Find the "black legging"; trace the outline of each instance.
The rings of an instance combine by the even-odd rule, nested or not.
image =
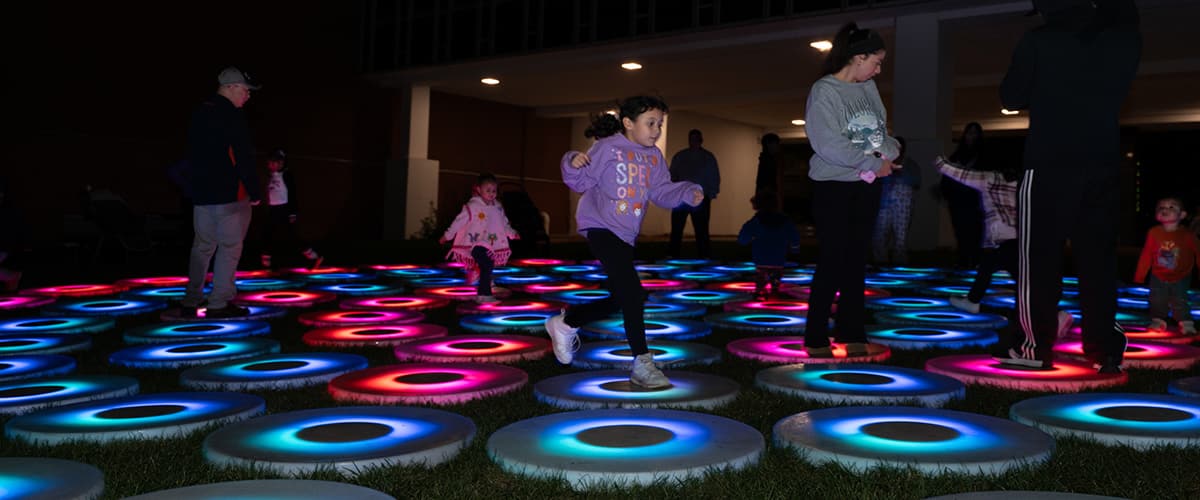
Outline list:
[[[492,283],[492,276],[494,265],[493,260],[489,257],[488,249],[482,246],[476,246],[471,249],[471,254],[475,261],[480,273],[477,289],[477,296],[488,296],[492,295],[491,287]]]
[[[864,288],[866,258],[880,202],[880,183],[869,184],[862,182],[814,181],[812,210],[819,247],[818,263],[812,280],[806,328],[805,345],[809,347],[824,347],[829,345],[829,333],[828,322],[835,297],[838,305],[836,337],[840,343],[854,343],[865,342],[864,317],[865,313]]]
[[[982,248],[979,267],[967,297],[972,303],[979,303],[984,297],[992,282],[994,272],[999,269],[1006,270],[1015,281],[1017,277],[1018,257],[1018,251],[1017,239],[1003,241],[997,248]]]
[[[649,352],[645,336],[644,311],[645,294],[634,265],[634,247],[624,242],[608,229],[586,229],[586,236],[590,250],[601,263],[607,276],[606,287],[610,293],[610,297],[605,299],[570,307],[565,315],[565,323],[572,327],[579,327],[610,316],[619,309],[623,312],[624,328],[629,345],[634,356]]]

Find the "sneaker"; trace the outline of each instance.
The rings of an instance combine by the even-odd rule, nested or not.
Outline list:
[[[860,357],[867,356],[869,352],[867,343],[855,342],[845,344],[846,353],[848,357]]]
[[[1062,339],[1066,337],[1074,323],[1074,318],[1068,311],[1059,311],[1057,318],[1057,339]]]
[[[1194,322],[1190,320],[1179,321],[1180,328],[1182,335],[1193,336],[1197,335],[1197,331],[1194,325]]]
[[[227,304],[225,307],[217,309],[208,308],[205,315],[206,318],[227,318],[248,316],[250,312],[250,309],[232,304]]]
[[[180,316],[184,318],[195,318],[199,317],[199,311],[207,306],[207,301],[203,299],[199,306],[187,306],[180,303]]]
[[[318,254],[312,261],[311,265],[310,270],[315,270],[320,269],[324,261],[324,257]]]
[[[649,352],[636,356],[633,365],[630,377],[630,381],[635,385],[646,388],[662,388],[669,387],[671,384],[669,380],[659,369],[653,362],[653,354]]]
[[[579,348],[578,328],[571,327],[565,323],[565,310],[562,310],[559,315],[552,316],[545,321],[545,328],[552,341],[553,351],[558,362],[562,364],[571,364],[574,354]]]
[[[967,297],[954,296],[949,299],[950,304],[955,308],[963,311],[975,314],[979,313],[980,309],[980,304],[976,302],[971,302]]]
[[[474,298],[476,303],[494,303],[499,301],[495,296],[491,295],[478,295]]]
[[[834,357],[833,354],[832,346],[814,347],[805,346],[805,350],[810,358],[823,359],[829,359]]]
[[[1167,323],[1163,319],[1157,318],[1153,318],[1147,328],[1148,330],[1152,331],[1156,331],[1160,332],[1165,331],[1168,329]]]
[[[272,256],[267,254],[263,254],[260,256],[260,260],[261,266],[265,269],[270,269],[272,264]]]
[[[1027,356],[1010,347],[1006,352],[999,355],[993,355],[993,359],[1005,365],[1018,366],[1047,370],[1053,368],[1052,360],[1038,359],[1032,356]]]

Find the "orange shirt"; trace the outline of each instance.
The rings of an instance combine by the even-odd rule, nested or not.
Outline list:
[[[1189,276],[1196,264],[1200,263],[1200,254],[1196,236],[1185,227],[1180,226],[1174,231],[1168,232],[1160,225],[1150,229],[1138,262],[1135,281],[1141,283],[1145,281],[1148,272],[1152,272],[1156,278],[1164,282],[1177,282]]]

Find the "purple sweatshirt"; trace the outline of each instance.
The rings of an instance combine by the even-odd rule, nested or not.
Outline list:
[[[572,190],[583,194],[578,203],[576,214],[577,229],[584,235],[587,229],[608,229],[628,244],[633,245],[639,232],[649,201],[665,209],[671,209],[684,204],[693,205],[695,193],[703,190],[698,184],[687,182],[671,182],[668,166],[661,152],[656,146],[646,147],[634,143],[619,133],[597,141],[588,152],[589,164],[577,169],[571,166],[571,161],[578,152],[570,151],[564,155],[560,166],[564,183]]]

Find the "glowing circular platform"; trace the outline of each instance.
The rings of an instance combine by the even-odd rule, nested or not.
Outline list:
[[[171,322],[145,325],[132,328],[126,331],[123,336],[124,341],[129,344],[143,344],[194,341],[199,341],[213,339],[227,339],[260,336],[269,334],[271,330],[270,323],[259,321],[210,321],[190,323]]]
[[[1123,309],[1145,311],[1149,309],[1149,302],[1147,298],[1118,297],[1117,302],[1117,307]]]
[[[1128,380],[1128,374],[1124,372],[1116,374],[1099,374],[1091,363],[1059,359],[1055,360],[1052,368],[1044,370],[1002,364],[987,355],[950,355],[931,359],[926,362],[925,370],[934,373],[949,376],[969,385],[981,385],[1006,389],[1030,391],[1071,392],[1124,385]]]
[[[692,365],[709,365],[721,361],[721,351],[716,348],[705,344],[664,340],[656,340],[648,343],[648,350],[652,353],[656,364],[665,367],[675,368]],[[574,367],[584,369],[610,369],[631,370],[634,357],[628,343],[624,341],[585,342],[576,353],[571,364]]]
[[[97,333],[113,329],[116,323],[113,318],[98,316],[91,316],[69,317],[55,316],[57,317],[37,317],[8,319],[0,320],[0,335],[27,334],[74,334]]]
[[[461,317],[459,321],[460,326],[468,331],[480,333],[497,333],[514,330],[526,333],[534,333],[545,332],[545,323],[548,319],[561,313],[557,310],[549,311],[537,311],[518,312],[503,314],[479,315],[470,315]]]
[[[230,425],[210,434],[204,441],[203,450],[208,461],[221,466],[261,467],[274,473],[292,476],[330,470],[346,476],[354,476],[373,468],[417,465],[430,467],[452,459],[473,439],[477,429],[471,420],[455,413],[434,409],[411,407],[372,407],[350,406],[296,411],[269,415]]]
[[[692,304],[669,302],[645,302],[643,305],[643,315],[645,319],[676,319],[699,318],[708,312],[708,306],[701,304]],[[618,311],[611,317],[623,317],[622,313]]]
[[[699,290],[687,290],[656,292],[649,294],[649,300],[653,302],[672,302],[698,304],[708,306],[716,306],[731,302],[736,302],[749,300],[753,297],[747,293],[725,290],[697,289]]]
[[[417,311],[437,308],[449,304],[449,300],[441,298],[390,296],[362,298],[347,299],[340,302],[339,307],[343,309],[367,309],[390,310],[410,310]]]
[[[395,269],[378,270],[378,274],[383,277],[396,278],[406,280],[435,277],[448,277],[453,275],[455,272],[447,269],[442,269],[422,267],[415,267],[411,268]]]
[[[748,301],[733,302],[724,304],[724,310],[732,312],[734,311],[749,312],[766,312],[799,315],[806,315],[809,308],[808,302],[791,300],[750,300]]]
[[[52,445],[76,441],[104,443],[116,440],[137,440],[181,437],[199,429],[249,418],[262,413],[265,409],[265,401],[258,396],[226,392],[183,392],[171,393],[145,394],[85,402],[43,410],[13,418],[5,424],[5,435],[10,438],[40,444]]]
[[[570,282],[560,282],[556,283],[544,283],[524,285],[517,288],[524,293],[535,295],[542,295],[566,291],[570,291],[595,289],[597,285],[591,284],[585,284]]]
[[[682,319],[647,319],[644,322],[646,339],[690,340],[711,335],[711,326],[701,321]],[[602,340],[625,339],[626,335],[622,318],[614,318],[596,321],[580,328],[579,334],[583,336]]]
[[[377,347],[390,347],[417,340],[434,338],[447,336],[448,331],[445,327],[433,324],[411,324],[407,325],[375,325],[367,326],[322,328],[309,331],[302,336],[302,340],[306,345],[321,347],[348,348]]]
[[[347,267],[327,266],[318,268],[300,267],[296,267],[279,270],[285,274],[304,279],[317,275],[330,274],[334,274],[353,273],[357,272],[357,268]]]
[[[430,362],[470,362],[493,363],[514,363],[520,361],[543,359],[552,347],[549,339],[522,335],[483,334],[468,334],[414,341],[396,346],[394,352],[398,361]]]
[[[249,292],[278,290],[297,289],[304,286],[304,282],[297,280],[290,280],[275,278],[263,277],[261,278],[245,278],[235,280],[235,285],[240,292]]]
[[[1147,341],[1159,343],[1176,344],[1190,344],[1197,340],[1197,336],[1192,336],[1184,335],[1175,329],[1161,330],[1151,330],[1145,326],[1122,325],[1127,340],[1132,341]],[[1082,335],[1081,326],[1075,325],[1070,328],[1067,334],[1064,338],[1069,339],[1080,339]]]
[[[516,422],[497,430],[488,440],[487,453],[507,472],[526,476],[561,479],[577,490],[601,487],[647,485],[662,481],[668,484],[702,476],[714,469],[737,470],[756,464],[765,449],[764,439],[758,431],[748,425],[723,417],[687,411],[659,409],[604,409],[554,413]]]
[[[936,475],[946,473],[971,474],[999,474],[1011,469],[1044,462],[1050,458],[1055,446],[1054,438],[1041,431],[1009,420],[960,411],[896,406],[857,406],[820,409],[799,413],[779,420],[772,429],[776,445],[791,448],[813,464],[835,463],[857,474],[880,467],[913,468],[925,474]]]
[[[512,299],[503,301],[486,303],[462,302],[455,311],[460,315],[473,315],[484,314],[488,315],[509,314],[514,314],[526,312],[539,312],[550,311],[556,314],[564,307],[564,303],[549,301],[526,299]]]
[[[186,288],[182,286],[177,287],[161,287],[147,288],[149,287],[137,288],[121,293],[119,296],[124,299],[128,299],[146,301],[152,301],[169,302],[182,300],[186,294]],[[207,286],[202,290],[205,295],[211,293],[211,287]]]
[[[167,303],[160,301],[134,300],[128,299],[94,299],[65,302],[58,302],[43,308],[43,313],[48,315],[75,316],[128,316],[149,313],[167,308]]]
[[[572,264],[566,264],[568,265],[553,266],[548,271],[558,274],[572,275],[573,274],[588,273],[601,271],[603,267],[596,265]]]
[[[705,318],[705,322],[716,328],[723,328],[741,331],[791,333],[803,333],[805,329],[807,320],[805,316],[776,312],[763,311],[759,312],[726,312],[710,315]]]
[[[940,297],[967,296],[972,288],[972,285],[945,285],[943,286],[936,286],[924,288],[918,291],[922,295]],[[984,291],[985,296],[1012,294],[1012,290],[1000,288],[989,288]]]
[[[919,370],[893,366],[866,364],[792,364],[760,370],[756,375],[756,385],[765,389],[833,405],[898,405],[911,403],[928,407],[940,407],[955,399],[962,399],[965,395],[965,385],[956,379]]]
[[[332,301],[338,296],[332,293],[301,290],[275,290],[271,291],[240,293],[233,302],[243,305],[250,305],[295,308],[307,308],[315,305]]]
[[[119,280],[115,284],[118,286],[126,288],[145,287],[182,287],[188,284],[189,280],[187,276],[161,276],[157,277],[150,277],[123,279]]]
[[[102,471],[93,466],[79,462],[52,458],[28,457],[0,457],[0,490],[5,498],[35,500],[92,500],[101,496],[104,489],[104,477]]]
[[[542,297],[546,299],[569,304],[581,304],[606,299],[611,295],[607,290],[599,289],[586,289],[579,290],[556,292],[545,294]]]
[[[640,281],[642,286],[647,292],[684,290],[696,288],[696,284],[692,282],[670,279],[644,279]]]
[[[866,334],[869,341],[885,345],[894,349],[915,350],[932,348],[949,349],[957,349],[992,346],[999,341],[999,336],[996,332],[988,330],[951,329],[932,326],[905,326],[901,327],[878,327],[868,330]]]
[[[324,272],[304,275],[303,278],[307,283],[318,285],[348,284],[369,281],[376,277],[370,273],[346,272]]]
[[[193,366],[211,363],[252,357],[279,352],[280,345],[276,340],[256,338],[242,339],[212,339],[196,341],[138,345],[116,351],[108,358],[111,364],[138,369],[167,369]]]
[[[662,263],[676,266],[687,267],[700,267],[717,265],[720,262],[710,259],[686,259],[678,258],[676,259],[668,259],[661,261]]]
[[[28,334],[6,334],[0,335],[0,361],[8,356],[19,355],[33,355],[65,353],[87,350],[92,346],[91,338],[85,335],[67,334],[53,334],[32,333]]]
[[[1055,436],[1071,436],[1092,440],[1105,445],[1124,445],[1140,450],[1146,450],[1159,446],[1200,446],[1200,400],[1173,395],[1118,393],[1088,393],[1045,396],[1020,401],[1010,407],[1010,417],[1015,421],[1035,427]]]
[[[403,292],[403,287],[370,283],[344,283],[342,284],[333,284],[321,285],[309,287],[310,290],[335,294],[339,296],[360,297],[370,297],[394,295]]]
[[[408,285],[416,289],[447,287],[456,287],[467,286],[465,279],[451,276],[441,276],[437,277],[417,278],[405,280]],[[474,288],[472,285],[468,287]]]
[[[1200,348],[1188,345],[1162,343],[1129,339],[1127,343],[1122,363],[1126,368],[1143,369],[1172,370],[1186,370],[1196,365],[1200,360]],[[1067,340],[1058,342],[1054,346],[1054,353],[1073,359],[1082,360],[1087,359],[1083,351],[1082,340]]]
[[[512,392],[524,386],[528,381],[528,375],[522,370],[505,365],[484,363],[408,363],[374,367],[342,375],[329,383],[329,391],[334,400],[374,404],[454,404]]]
[[[561,281],[559,277],[541,274],[523,273],[513,273],[497,276],[494,280],[495,284],[506,286],[522,286],[534,284],[542,284],[555,283]]]
[[[516,260],[511,264],[521,267],[549,267],[571,265],[573,261],[559,259],[547,258],[525,258]]]
[[[635,270],[640,273],[646,273],[658,276],[666,276],[678,272],[681,268],[677,266],[666,264],[648,263],[650,264],[639,264],[635,265]]]
[[[0,382],[7,382],[26,379],[61,375],[73,372],[76,368],[77,364],[73,357],[55,354],[32,354],[30,355],[17,355],[0,357]]]
[[[57,298],[48,296],[20,295],[13,296],[0,296],[0,311],[23,311],[38,308],[55,302]]]
[[[833,358],[811,358],[804,348],[804,336],[771,336],[736,339],[726,344],[726,350],[736,357],[773,364],[812,363],[870,363],[883,361],[891,357],[891,351],[887,346],[871,343],[867,344],[867,354],[863,356],[849,356],[843,344],[831,344]]]
[[[40,408],[66,405],[86,401],[124,396],[135,394],[139,391],[138,381],[132,377],[105,375],[65,375],[34,380],[22,380],[0,383],[0,414],[13,415],[26,413]]]
[[[336,311],[314,311],[301,314],[296,318],[300,324],[309,326],[320,327],[355,326],[383,324],[408,324],[419,323],[425,319],[425,315],[420,312],[408,310],[338,310]]]
[[[727,281],[735,277],[735,273],[716,271],[690,270],[672,272],[668,277],[673,279],[689,281],[701,283],[718,282]]]
[[[683,408],[712,409],[733,401],[740,391],[740,384],[730,379],[714,375],[681,371],[668,370],[664,372],[671,382],[670,386],[657,389],[644,388],[631,383],[629,370],[603,370],[574,373],[552,377],[536,383],[533,388],[535,397],[540,401],[551,406],[564,409],[639,408]]]
[[[342,374],[367,368],[368,364],[366,357],[351,354],[329,353],[289,353],[285,354],[271,354],[245,359],[213,363],[188,369],[179,375],[181,386],[191,389],[213,391],[236,391],[281,390],[323,384]]]
[[[373,489],[341,482],[309,480],[269,479],[261,480],[233,481],[203,484],[164,490],[128,497],[123,500],[223,500],[241,497],[252,498],[270,498],[292,500],[316,500],[339,499],[372,500],[394,500],[394,497]]]
[[[1115,315],[1115,320],[1123,326],[1127,325],[1140,326],[1149,326],[1151,319],[1147,314],[1133,313],[1126,311],[1120,311],[1119,309]],[[1079,309],[1075,308],[1073,309],[1065,309],[1072,315],[1075,324],[1079,324],[1083,315]]]
[[[893,296],[889,297],[872,298],[865,301],[865,308],[872,310],[902,310],[907,311],[937,309],[945,309],[950,307],[949,301],[942,298],[938,298],[907,296]]]
[[[984,297],[981,301],[981,305],[992,308],[999,309],[1016,309],[1016,296],[1011,294],[1004,294],[1002,295],[989,295]],[[1079,308],[1079,301],[1069,298],[1061,298],[1057,304],[1058,309]]]
[[[221,321],[258,321],[279,318],[287,315],[287,309],[280,307],[258,306],[246,306],[250,313],[244,316],[228,318],[220,318]],[[164,311],[159,315],[159,319],[163,321],[196,322],[208,322],[213,320],[207,318],[207,310],[203,308],[199,309],[195,316],[184,316],[180,308],[171,308]]]
[[[970,313],[953,310],[931,310],[929,311],[879,311],[874,313],[876,321],[881,324],[913,325],[943,327],[961,329],[988,329],[993,330],[1001,328],[1007,325],[1007,319],[1001,315],[981,313]]]
[[[1193,397],[1200,397],[1200,376],[1196,376],[1179,379],[1169,382],[1168,387],[1168,392],[1175,395]]]
[[[477,293],[477,288],[473,286],[455,286],[453,287],[438,287],[422,288],[415,291],[419,295],[429,297],[459,301],[475,300]],[[494,286],[492,290],[494,297],[501,300],[508,299],[512,294],[512,290]]]
[[[26,295],[31,295],[57,297],[87,297],[109,295],[115,294],[123,291],[127,289],[126,287],[112,284],[77,284],[73,285],[63,285],[21,290],[19,294]]]

